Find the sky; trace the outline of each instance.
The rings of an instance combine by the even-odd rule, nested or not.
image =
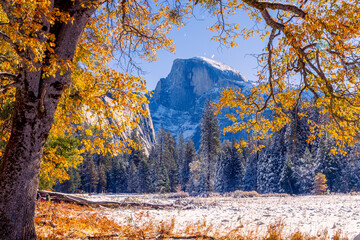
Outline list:
[[[200,56],[206,57],[223,63],[236,69],[247,79],[251,81],[257,81],[256,74],[258,69],[257,59],[251,54],[260,54],[266,45],[266,41],[261,41],[259,37],[254,37],[247,40],[240,38],[236,41],[240,44],[237,48],[232,48],[228,49],[211,39],[216,33],[206,29],[216,22],[216,19],[210,16],[206,10],[198,10],[193,18],[186,21],[186,25],[178,30],[174,28],[169,35],[174,41],[176,50],[175,54],[165,50],[158,51],[158,61],[150,63],[145,62],[140,62],[140,66],[144,72],[142,76],[147,82],[147,89],[154,90],[160,78],[165,78],[170,72],[173,61],[178,58],[185,59]],[[236,21],[241,23],[245,26],[249,28],[253,26],[254,22],[248,18],[247,13],[240,13],[233,17],[231,21]]]

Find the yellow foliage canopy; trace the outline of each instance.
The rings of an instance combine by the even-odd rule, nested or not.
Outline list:
[[[339,0],[308,0],[266,1],[252,0],[206,1],[198,1],[205,6],[210,4],[217,9],[212,14],[223,17],[211,29],[222,33],[214,39],[230,46],[236,46],[236,38],[241,35],[246,38],[260,32],[251,29],[247,29],[242,26],[228,22],[229,16],[235,16],[238,11],[248,12],[250,18],[257,22],[265,21],[265,31],[260,34],[262,39],[268,38],[268,44],[263,54],[259,56],[259,62],[262,67],[258,74],[258,84],[251,91],[250,96],[246,96],[236,89],[225,89],[221,94],[220,103],[214,105],[219,112],[226,107],[239,109],[238,113],[228,117],[235,123],[224,131],[239,131],[243,130],[251,134],[253,142],[271,136],[271,133],[284,127],[290,120],[290,113],[296,113],[298,119],[308,119],[312,132],[309,142],[322,135],[325,131],[330,133],[332,137],[336,138],[338,149],[333,151],[344,153],[344,147],[353,144],[359,140],[360,121],[360,76],[359,72],[360,56],[359,38],[360,32],[360,5],[358,0],[343,1]],[[323,120],[319,122],[315,122],[309,119],[307,114],[299,111],[313,106],[319,110]],[[266,111],[271,112],[270,118],[265,118],[263,114]],[[304,95],[313,97],[310,102]]]
[[[169,16],[170,8],[165,6],[151,5],[145,0],[111,1],[81,1],[90,8],[98,9],[89,19],[79,41],[75,56],[72,60],[65,61],[55,55],[56,41],[54,33],[42,34],[40,30],[57,22],[70,23],[75,19],[67,12],[63,12],[60,4],[54,6],[50,0],[44,1],[12,0],[3,2],[0,6],[0,70],[1,83],[0,88],[0,109],[4,116],[0,118],[1,136],[0,157],[3,152],[10,135],[11,117],[21,69],[27,68],[35,72],[41,70],[42,77],[52,77],[59,73],[64,75],[71,69],[71,82],[62,95],[55,113],[55,120],[50,133],[50,138],[54,140],[69,138],[76,133],[81,133],[83,150],[76,152],[76,159],[70,164],[55,145],[47,145],[44,154],[41,170],[44,177],[55,176],[59,179],[64,179],[68,177],[65,170],[69,167],[75,167],[81,160],[78,155],[84,150],[92,153],[116,155],[126,150],[128,144],[134,144],[122,138],[126,131],[137,126],[138,117],[130,118],[130,113],[134,116],[148,115],[146,111],[142,108],[142,104],[147,102],[145,80],[126,72],[133,66],[132,58],[136,56],[152,62],[156,57],[156,52],[163,47],[174,51],[173,43],[166,35],[172,27],[172,20]],[[118,62],[121,62],[124,69],[120,70]],[[117,121],[108,121],[116,117]],[[48,22],[43,23],[44,19]]]

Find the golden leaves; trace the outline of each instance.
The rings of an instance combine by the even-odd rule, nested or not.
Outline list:
[[[55,181],[67,179],[66,170],[70,167],[75,167],[81,160],[80,155],[84,149],[92,153],[116,155],[126,150],[128,145],[134,146],[135,144],[124,139],[125,133],[136,126],[141,116],[148,116],[147,110],[143,108],[143,104],[148,102],[146,84],[145,80],[137,76],[133,76],[126,71],[133,65],[132,58],[139,57],[151,61],[155,60],[157,51],[162,48],[174,50],[173,41],[166,36],[176,21],[170,17],[171,7],[163,5],[153,6],[144,0],[132,0],[99,5],[98,1],[90,1],[92,5],[85,6],[83,1],[83,7],[95,7],[98,11],[89,19],[78,44],[74,59],[64,60],[56,55],[56,32],[55,25],[66,24],[71,24],[74,19],[71,12],[65,12],[61,9],[52,7],[51,1],[37,1],[11,0],[7,9],[0,8],[0,33],[7,37],[0,37],[0,71],[18,74],[24,68],[40,72],[42,78],[49,78],[71,72],[71,83],[61,96],[59,104],[55,113],[55,121],[51,129],[49,140],[63,139],[55,145],[47,145],[44,151],[44,159],[41,166],[41,178],[48,187]],[[81,137],[81,141],[76,148],[76,152],[71,156],[65,156],[60,149],[62,143],[71,140],[74,136]],[[8,100],[14,101],[14,87],[5,92],[0,94],[0,107]],[[2,139],[5,144],[9,136],[9,127],[3,129]],[[11,79],[1,78],[1,86],[12,83]],[[121,71],[118,62],[122,62],[126,70]],[[179,16],[190,9],[179,9]]]
[[[308,142],[313,143],[318,135],[327,132],[337,140],[337,151],[345,154],[344,148],[355,143],[359,140],[360,122],[360,99],[359,88],[360,84],[359,63],[360,15],[359,2],[355,0],[345,1],[330,0],[314,1],[299,1],[295,0],[290,2],[307,13],[303,18],[292,14],[290,11],[280,10],[275,14],[269,15],[276,21],[284,24],[284,30],[275,32],[275,36],[259,58],[259,63],[263,68],[258,75],[258,84],[254,86],[249,96],[244,96],[240,91],[228,89],[224,90],[221,95],[220,103],[215,104],[217,111],[228,107],[237,109],[237,115],[228,115],[229,119],[235,123],[228,127],[224,131],[247,131],[255,141],[271,136],[272,132],[279,130],[290,122],[289,115],[295,113],[299,119],[308,119],[312,133],[309,137]],[[238,11],[248,11],[250,17],[258,21],[262,20],[262,13],[253,7],[230,4],[223,8],[223,13],[228,15]],[[320,115],[320,121],[311,120],[307,109],[316,108]],[[257,33],[252,29],[248,30],[243,28],[240,32],[246,39]],[[223,31],[228,25],[218,23],[212,30]],[[226,34],[216,40],[227,43],[230,39]],[[264,39],[269,35],[266,31],[260,38]],[[228,28],[230,32],[236,29]]]

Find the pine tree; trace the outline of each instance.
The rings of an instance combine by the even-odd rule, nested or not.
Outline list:
[[[68,172],[69,178],[70,179],[66,180],[62,183],[55,185],[55,190],[60,192],[73,193],[77,192],[77,190],[79,190],[81,186],[81,180],[80,173],[79,169],[73,168],[69,168]]]
[[[99,178],[98,191],[99,192],[101,193],[106,192],[107,179],[105,171],[105,169],[104,165],[100,163],[98,167],[98,174]]]
[[[244,171],[245,160],[244,158],[243,151],[239,151],[236,146],[236,141],[233,137],[231,145],[231,161],[229,165],[230,169],[229,170],[230,174],[229,175],[229,182],[228,191],[232,192],[236,190],[242,189],[243,185],[243,180],[245,169]]]
[[[130,161],[129,164],[127,171],[127,191],[130,193],[135,193],[137,190],[137,183],[136,179],[137,175],[137,171],[136,166],[134,162]]]
[[[178,137],[177,151],[178,151],[177,155],[178,159],[177,161],[178,165],[179,177],[179,183],[181,186],[181,190],[185,190],[187,182],[188,179],[184,179],[184,177],[183,173],[187,172],[185,160],[186,144],[182,133],[180,133]]]
[[[89,190],[88,188],[89,193],[91,193],[95,191],[99,181],[98,171],[97,170],[92,157],[89,157],[87,163],[87,168],[88,182]]]
[[[315,159],[316,163],[315,164],[316,172],[320,172],[325,174],[328,184],[329,190],[333,192],[337,191],[340,187],[341,182],[340,179],[341,178],[340,159],[344,156],[336,155],[332,155],[330,151],[332,147],[336,147],[335,144],[331,141],[330,137],[326,134],[320,139],[316,153]]]
[[[182,190],[184,190],[189,191],[190,177],[190,163],[196,160],[196,151],[194,145],[194,143],[191,138],[190,138],[186,144],[184,155],[184,160],[182,161],[182,165],[180,175]]]
[[[177,158],[177,154],[176,143],[173,137],[169,131],[166,134],[165,141],[165,145],[163,162],[167,169],[169,179],[170,189],[171,192],[175,192],[178,184],[179,184],[179,180],[178,165],[176,160]]]
[[[128,156],[128,164],[129,162],[127,173],[127,190],[132,193],[141,191],[142,188],[143,190],[143,186],[139,186],[140,182],[145,179],[138,179],[139,175],[138,174],[139,171],[145,174],[145,171],[147,171],[147,167],[142,166],[144,167],[141,169],[139,169],[141,163],[144,165],[146,163],[142,163],[142,162],[146,162],[146,156],[143,148],[140,146],[140,148],[131,147],[131,152]],[[136,128],[131,133],[131,139],[135,144],[140,145],[141,142]],[[147,178],[147,175],[141,177]]]
[[[236,142],[234,138],[231,143],[226,139],[223,144],[221,149],[216,167],[215,191],[222,192],[232,192],[238,190],[242,188],[242,182],[244,170],[244,161],[242,153],[237,150],[236,146]]]
[[[158,171],[159,165],[157,165],[157,155],[156,151],[155,146],[152,146],[151,150],[150,150],[148,159],[149,173],[149,192],[156,192],[156,188]]]
[[[244,175],[243,182],[244,187],[243,187],[245,191],[257,191],[258,165],[258,161],[260,153],[258,152],[255,153],[250,155],[249,155],[247,159],[246,160],[245,167],[245,171]]]
[[[301,157],[298,164],[296,167],[295,173],[299,187],[299,192],[302,193],[306,193],[310,192],[313,188],[313,182],[315,175],[315,159],[314,159],[312,154],[308,148],[306,148],[304,154],[302,158]]]
[[[297,181],[294,175],[294,169],[290,153],[286,155],[286,160],[282,170],[280,178],[280,182],[281,190],[286,193],[293,194],[294,194],[298,193],[297,186]]]
[[[220,137],[219,122],[217,118],[214,113],[214,110],[209,101],[207,101],[204,107],[203,113],[201,121],[201,131],[200,150],[199,152],[201,160],[202,166],[202,172],[200,175],[200,179],[201,191],[206,191],[210,192],[214,190],[215,172],[216,164],[218,156],[219,151],[221,146]]]
[[[257,190],[262,193],[276,192],[280,192],[280,176],[284,165],[286,152],[285,141],[284,135],[285,129],[284,129],[274,134],[272,138],[267,141],[267,146],[265,152],[260,152],[258,164],[257,185]]]
[[[152,182],[152,187],[155,192],[168,192],[171,190],[167,164],[165,151],[166,153],[166,138],[167,134],[165,130],[161,127],[160,129],[157,136],[157,141],[156,146],[152,154],[151,159],[151,171],[154,177],[153,178],[151,182]]]
[[[136,182],[137,188],[136,192],[141,193],[148,193],[150,189],[149,170],[148,164],[146,159],[145,159],[140,162],[138,167],[137,169]]]
[[[225,140],[220,151],[219,151],[217,164],[216,165],[216,170],[215,187],[215,191],[223,193],[228,191],[229,185],[229,177],[230,171],[229,173],[230,168],[231,158],[231,146],[229,141]]]
[[[112,158],[111,170],[109,172],[108,190],[109,190],[114,193],[126,192],[127,191],[126,178],[126,170],[122,158],[121,160],[121,156],[117,156]]]

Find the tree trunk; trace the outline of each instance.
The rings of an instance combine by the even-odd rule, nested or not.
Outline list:
[[[5,150],[3,161],[0,171],[0,239],[4,240],[11,239],[36,239],[34,222],[35,200],[38,186],[41,160],[43,148],[54,120],[54,114],[60,98],[64,90],[70,83],[70,70],[63,75],[58,74],[54,77],[43,77],[41,71],[30,71],[24,66],[24,71],[20,74],[21,86],[17,88],[15,104],[15,111],[13,119],[11,134],[8,144]],[[75,53],[77,43],[88,19],[94,12],[96,8],[83,8],[79,0],[73,1],[56,0],[53,6],[69,13],[74,17],[74,21],[68,24],[58,22],[51,26],[50,29],[45,18],[43,31],[49,31],[56,35],[55,48],[55,53],[59,59],[66,60],[72,60]],[[39,67],[47,64],[43,62]]]
[[[53,121],[53,113],[45,114],[42,116],[39,110],[39,99],[28,96],[24,96],[24,92],[20,90],[17,94],[15,113],[13,123],[11,136],[6,149],[0,178],[0,239],[32,239],[36,238],[33,219],[35,207],[35,200],[39,178],[41,156],[45,142]],[[30,73],[35,77],[42,73]]]

